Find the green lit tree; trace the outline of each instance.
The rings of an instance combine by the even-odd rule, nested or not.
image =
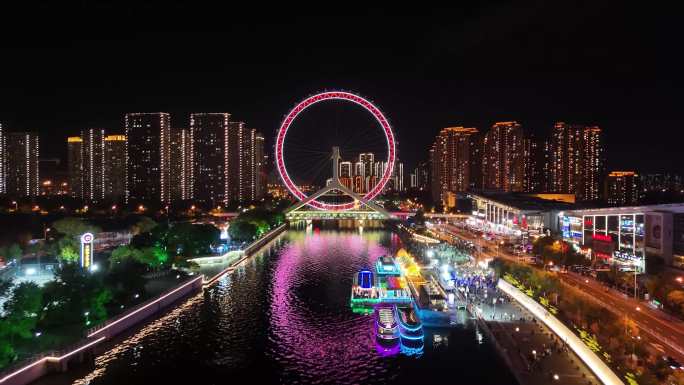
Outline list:
[[[62,262],[69,263],[75,263],[80,260],[80,255],[76,251],[73,245],[65,244],[67,245],[62,246],[58,255],[58,259]]]
[[[32,282],[22,282],[14,288],[10,298],[5,302],[4,307],[5,314],[4,319],[5,323],[4,330],[10,337],[11,342],[15,337],[28,338],[32,337],[32,332],[35,327],[42,308],[42,303],[43,295],[39,286]]]

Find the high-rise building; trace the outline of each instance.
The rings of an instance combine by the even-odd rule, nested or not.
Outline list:
[[[170,199],[169,185],[170,181],[169,155],[170,131],[170,114],[159,112],[157,113],[129,113],[125,115],[126,157],[126,203],[159,202],[168,203]]]
[[[523,191],[524,167],[523,135],[522,126],[516,122],[501,122],[495,123],[492,127],[483,137],[483,151],[482,155],[483,171],[483,184],[485,189],[502,191],[507,192],[516,192]]]
[[[104,160],[105,146],[105,133],[104,129],[88,129],[82,131],[81,136],[83,141],[82,145],[83,157],[83,199],[94,202],[98,202],[103,200],[105,195],[105,164]]]
[[[0,122],[0,194],[6,194],[6,153],[5,138],[3,132],[2,125]]]
[[[342,161],[338,163],[340,168],[339,175],[340,183],[348,188],[353,190],[353,186],[352,163],[349,161]]]
[[[639,202],[638,174],[633,171],[612,171],[607,176],[605,184],[605,198],[608,204],[614,206],[624,206],[637,205]]]
[[[83,198],[83,141],[81,137],[77,136],[67,137],[67,165],[69,178],[70,192],[71,196],[75,198]]]
[[[543,192],[550,191],[545,187],[547,186],[545,170],[549,167],[546,162],[547,153],[545,151],[545,142],[537,139],[533,134],[525,132],[523,139],[523,165],[524,170],[523,175],[523,187],[522,191],[527,192]]]
[[[255,192],[256,178],[254,174],[254,166],[255,142],[256,130],[246,128],[244,122],[229,122],[227,146],[227,154],[228,170],[227,179],[228,183],[226,184],[228,201],[250,201],[256,198]]]
[[[361,161],[354,162],[354,172],[353,176],[354,180],[353,187],[353,191],[356,193],[361,194],[366,192],[366,188],[365,190],[366,183],[365,183],[367,171],[365,162]]]
[[[174,202],[191,199],[193,198],[193,144],[190,130],[185,128],[171,128],[170,153],[170,200]]]
[[[106,135],[104,139],[104,195],[105,199],[115,202],[122,200],[125,196],[126,156],[126,135]]]
[[[554,126],[550,140],[549,148],[550,160],[550,185],[552,192],[567,193],[575,193],[577,201],[588,201],[600,199],[601,193],[601,177],[603,164],[602,160],[601,131],[599,127],[593,126],[587,126],[557,122]]]
[[[429,188],[430,181],[429,178],[429,162],[420,162],[414,169],[414,171],[410,175],[410,188],[418,190],[425,190]]]
[[[25,132],[19,132],[15,133],[7,133],[5,141],[7,169],[6,180],[6,190],[7,194],[15,196],[29,196],[33,197],[39,195],[39,138],[37,134]]]
[[[358,158],[358,162],[363,164],[363,170],[364,174],[360,175],[363,181],[363,192],[367,192],[371,190],[376,183],[377,177],[383,174],[377,174],[374,169],[375,161],[374,153],[360,153]]]
[[[385,187],[385,191],[389,191],[400,192],[404,191],[404,170],[403,163],[396,158],[389,181]],[[380,177],[385,173],[388,166],[389,166],[388,162],[383,161],[379,161],[375,163],[373,172]]]
[[[227,190],[226,186],[228,162],[228,153],[227,149],[230,114],[226,113],[193,113],[190,117],[190,127],[193,146],[192,154],[193,164],[192,182],[193,186],[193,199],[213,205],[227,204]]]
[[[432,196],[434,201],[443,203],[447,201],[447,195],[459,193],[467,191],[470,185],[471,166],[470,162],[471,150],[471,136],[478,132],[476,128],[456,127],[449,127],[441,130],[436,138],[430,151],[431,186]]]
[[[264,151],[265,143],[265,138],[263,134],[258,131],[255,135],[255,142],[254,163],[255,167],[254,174],[256,179],[255,190],[255,198],[259,199],[263,198],[266,192],[267,182],[267,156]]]

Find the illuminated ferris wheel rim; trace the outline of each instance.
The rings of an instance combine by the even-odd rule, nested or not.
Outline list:
[[[381,179],[371,190],[362,197],[362,201],[370,201],[380,194],[390,179],[393,172],[395,157],[395,139],[390,125],[383,113],[371,102],[360,96],[345,91],[329,91],[316,94],[305,99],[297,104],[286,116],[282,122],[277,134],[275,153],[276,164],[279,174],[287,189],[300,201],[307,199],[307,195],[300,190],[292,181],[285,166],[284,157],[284,144],[287,131],[299,114],[312,105],[323,101],[334,100],[341,100],[348,101],[361,106],[371,113],[381,127],[386,139],[388,148],[387,165]],[[314,200],[308,203],[311,207],[322,210],[349,210],[355,207],[355,203],[331,204]]]

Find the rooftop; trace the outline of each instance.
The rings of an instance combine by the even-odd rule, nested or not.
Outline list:
[[[470,196],[489,200],[518,210],[529,211],[541,211],[564,210],[568,210],[578,207],[574,204],[558,200],[554,200],[544,199],[534,196],[528,194],[520,193],[484,192],[479,192],[477,193],[469,193]]]

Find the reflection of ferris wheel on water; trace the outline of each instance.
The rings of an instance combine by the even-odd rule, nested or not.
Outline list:
[[[320,210],[337,211],[349,210],[357,207],[358,202],[371,205],[371,201],[381,193],[392,176],[396,154],[394,134],[386,117],[376,106],[366,99],[352,93],[339,91],[324,92],[311,96],[300,102],[286,115],[277,133],[275,148],[275,163],[281,179],[288,190],[299,200],[305,204]],[[315,105],[324,104],[321,102],[340,102],[362,107],[366,115],[370,114],[373,120],[371,125],[372,133],[363,132],[361,136],[363,141],[373,142],[372,137],[376,137],[376,143],[383,148],[378,153],[383,151],[382,161],[385,166],[376,169],[373,182],[362,191],[354,191],[347,185],[341,183],[338,173],[340,169],[338,163],[340,159],[339,144],[333,143],[332,159],[333,163],[332,178],[327,180],[327,186],[315,193],[306,194],[295,182],[286,164],[297,162],[286,158],[286,154],[297,151],[297,146],[289,137],[296,122],[301,122],[304,111]],[[350,202],[331,202],[323,200],[324,194],[335,190],[355,199]],[[325,169],[329,176],[331,152],[329,148],[324,151],[317,151],[318,156],[323,155],[323,159],[319,161],[321,169]],[[318,143],[328,137],[332,133],[319,131],[317,135],[307,135],[308,142],[304,146]],[[307,160],[303,162],[308,170],[316,170],[315,163]],[[313,152],[305,149],[299,152]],[[345,126],[342,131],[343,136],[346,131]],[[290,146],[294,146],[295,150],[291,151]]]

